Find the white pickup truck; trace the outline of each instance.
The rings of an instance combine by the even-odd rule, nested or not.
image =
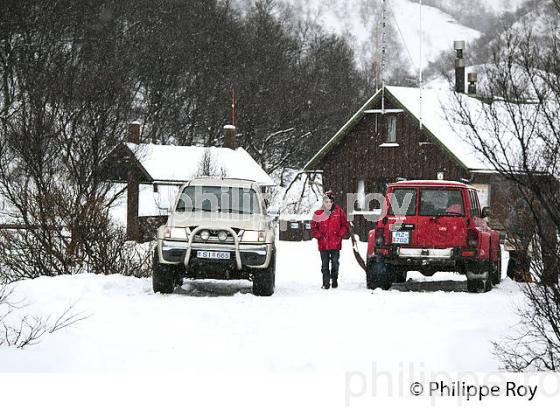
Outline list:
[[[182,186],[174,202],[170,206],[170,213],[167,223],[157,230],[157,245],[153,259],[153,292],[171,293],[177,285],[182,283],[183,278],[204,279],[247,279],[253,281],[253,294],[261,296],[271,296],[275,291],[275,266],[276,254],[274,221],[267,213],[265,200],[260,186],[252,181],[227,178],[197,178]]]

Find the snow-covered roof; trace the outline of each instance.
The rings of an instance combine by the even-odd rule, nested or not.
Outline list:
[[[439,143],[466,168],[470,170],[479,170],[486,171],[494,169],[470,143],[466,141],[467,131],[466,126],[455,121],[451,108],[456,104],[457,96],[453,91],[442,89],[422,89],[422,104],[420,104],[420,88],[387,86],[385,95],[389,98],[392,96],[394,100],[419,121],[422,117],[422,125],[424,129],[428,130]],[[366,113],[364,112],[373,106],[381,95],[381,90],[374,94],[350,119],[313,157],[303,168],[309,170],[335,145],[342,139],[353,126],[357,124]],[[473,112],[478,111],[483,103],[478,99],[462,94],[458,96],[464,105],[471,108]]]
[[[423,127],[427,128],[447,149],[453,155],[467,168],[471,170],[487,170],[493,168],[471,144],[465,140],[467,133],[462,130],[465,126],[454,121],[451,108],[456,102],[456,94],[451,90],[422,89],[422,110],[420,104],[420,88],[390,87],[386,88],[409,113],[418,119],[422,118]],[[474,111],[483,103],[478,99],[463,94],[459,96],[464,104]]]
[[[263,186],[271,186],[275,185],[274,181],[250,155],[242,148],[232,149],[220,147],[210,147],[140,144],[127,143],[128,148],[132,151],[142,166],[154,181],[187,181],[201,175],[200,170],[205,159],[211,159],[205,168],[210,168],[215,176],[252,180]]]

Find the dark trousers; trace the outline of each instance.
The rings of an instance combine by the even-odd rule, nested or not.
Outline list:
[[[339,263],[339,258],[340,252],[337,250],[321,250],[320,253],[322,264],[321,269],[323,277],[323,285],[330,285],[330,280],[337,281],[338,277]]]

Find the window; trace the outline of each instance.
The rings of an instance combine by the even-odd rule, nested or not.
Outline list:
[[[390,143],[395,143],[396,141],[396,116],[388,116],[387,119],[387,142]]]
[[[462,196],[460,190],[439,189],[422,189],[420,196],[420,204],[419,215],[424,216],[464,216],[464,206]]]
[[[247,189],[232,187],[208,186],[187,186],[182,192],[176,208],[176,212],[189,212],[193,211],[216,212],[228,213],[255,214],[261,213],[261,209],[257,193],[252,189]]]
[[[392,191],[390,198],[390,206],[388,214],[390,215],[405,216],[416,215],[416,189],[412,188],[406,188],[404,189],[396,189]],[[395,209],[392,207],[395,206]]]
[[[365,189],[365,185],[364,180],[358,180],[357,193],[357,206],[358,210],[364,210],[366,206]]]
[[[490,185],[486,184],[472,184],[472,186],[476,189],[477,195],[479,202],[480,208],[488,207],[490,204],[490,194],[491,192]]]
[[[479,217],[481,216],[479,204],[477,200],[477,196],[474,190],[469,190],[469,193],[471,205],[471,216],[474,217]]]

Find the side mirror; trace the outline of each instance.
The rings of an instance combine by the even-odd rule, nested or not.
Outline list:
[[[160,210],[168,212],[170,208],[171,207],[168,199],[161,196],[160,197],[158,201],[157,199],[157,205]]]
[[[491,216],[491,211],[489,207],[484,207],[481,212],[481,218],[486,218]]]

